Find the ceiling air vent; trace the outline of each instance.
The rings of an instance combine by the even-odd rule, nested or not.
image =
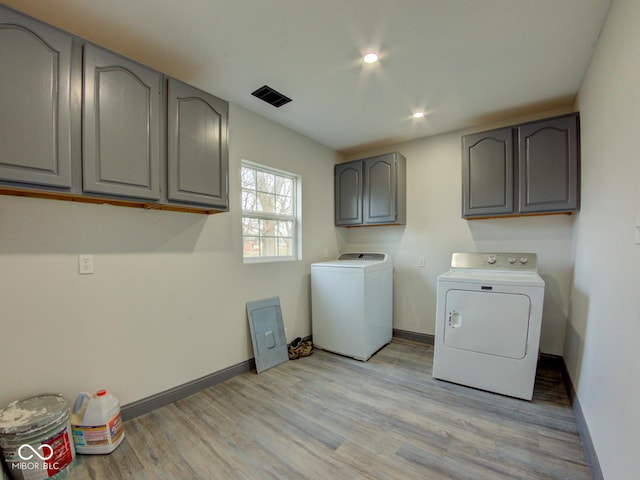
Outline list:
[[[268,103],[277,108],[288,103],[293,100],[278,92],[272,88],[266,85],[265,85],[251,93],[252,95]]]

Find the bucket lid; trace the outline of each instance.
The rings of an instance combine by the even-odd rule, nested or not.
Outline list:
[[[19,434],[42,429],[60,421],[64,416],[69,414],[69,401],[64,395],[51,393],[33,396],[11,402],[0,409],[0,435]]]

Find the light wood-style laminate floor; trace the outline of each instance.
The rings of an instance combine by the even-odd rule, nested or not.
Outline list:
[[[249,372],[125,423],[126,440],[112,453],[104,456],[78,456],[68,479],[404,479],[468,479],[478,480],[523,479],[586,479],[590,477],[560,371],[540,366],[532,403],[435,380],[431,376],[433,346],[396,339],[365,363],[317,350],[309,357],[291,361],[259,374]]]

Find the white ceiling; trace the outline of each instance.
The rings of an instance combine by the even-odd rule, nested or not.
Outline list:
[[[372,146],[417,138],[482,124],[487,121],[571,105],[580,86],[605,19],[610,0],[107,0],[3,0],[6,4],[121,53],[286,126],[336,150],[349,153]],[[278,109],[249,95],[265,83],[294,100]],[[372,49],[380,52],[381,62],[371,66],[363,65],[360,56]],[[428,116],[418,120],[411,118],[412,112],[423,108]]]

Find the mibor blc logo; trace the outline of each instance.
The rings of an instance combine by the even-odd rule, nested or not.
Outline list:
[[[54,457],[54,448],[50,445],[46,444],[42,444],[35,448],[31,445],[27,444],[23,444],[17,449],[17,454],[21,461],[10,463],[10,469],[17,469],[23,472],[28,471],[39,471],[40,473],[31,472],[29,478],[39,479],[42,478],[48,478],[50,472],[57,472],[60,468],[59,462],[48,462]]]
[[[26,461],[31,460],[36,456],[41,460],[46,461],[52,458],[54,451],[50,445],[46,444],[42,444],[36,449],[32,446],[28,444],[24,444],[19,447],[18,451],[18,455],[21,459]]]

